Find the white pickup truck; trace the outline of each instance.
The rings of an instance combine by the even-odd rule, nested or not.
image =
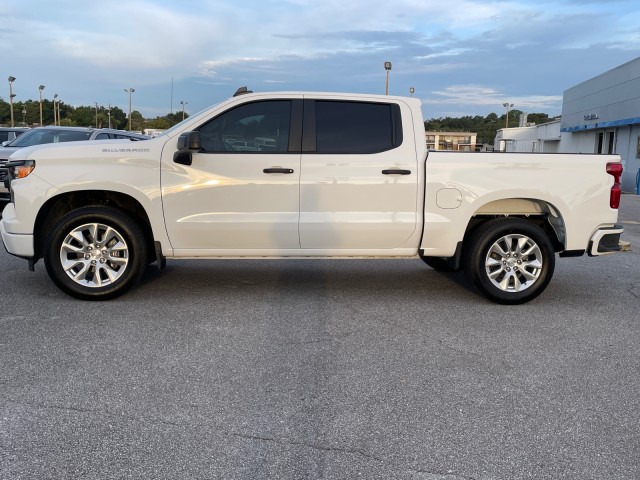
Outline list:
[[[463,270],[471,281],[488,299],[505,304],[521,304],[538,296],[547,287],[555,268],[555,252],[561,256],[602,255],[617,251],[622,227],[616,225],[622,167],[618,155],[597,155],[476,153],[427,151],[420,102],[410,97],[296,92],[238,95],[187,119],[157,138],[139,142],[83,142],[24,148],[11,156],[6,182],[11,194],[0,224],[1,237],[8,252],[28,260],[30,269],[42,257],[53,282],[69,295],[84,299],[109,299],[124,293],[140,279],[147,265],[157,260],[162,268],[166,258],[399,257],[420,258],[437,270]]]

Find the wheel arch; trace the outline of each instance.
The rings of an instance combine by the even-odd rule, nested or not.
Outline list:
[[[149,217],[141,203],[133,197],[125,193],[102,190],[83,190],[63,193],[49,199],[39,210],[34,227],[34,259],[36,260],[42,257],[44,244],[48,232],[58,220],[71,211],[75,209],[94,205],[111,207],[127,214],[139,225],[145,236],[145,244],[150,255],[154,256],[154,237]]]
[[[523,198],[507,198],[488,202],[477,209],[472,216],[467,225],[464,236],[464,240],[468,239],[475,231],[481,225],[494,218],[505,217],[521,218],[534,223],[541,227],[549,237],[556,252],[564,251],[566,243],[566,227],[565,220],[557,207],[550,202],[541,199]]]

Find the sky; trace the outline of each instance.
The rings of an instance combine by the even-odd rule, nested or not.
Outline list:
[[[0,78],[16,77],[13,87],[16,101],[38,99],[38,85],[45,84],[44,98],[52,99],[55,92],[67,105],[115,105],[128,112],[129,95],[125,90],[133,87],[132,108],[151,118],[182,110],[181,100],[190,114],[230,97],[240,85],[255,91],[323,91],[385,94],[385,61],[390,61],[389,94],[409,96],[411,86],[422,101],[424,118],[503,113],[505,101],[528,113],[561,114],[563,91],[640,56],[640,1],[636,0],[426,0],[315,0],[171,1],[167,0],[87,1],[1,0],[0,5],[0,44],[3,48]],[[7,101],[10,85],[0,86],[0,96]]]

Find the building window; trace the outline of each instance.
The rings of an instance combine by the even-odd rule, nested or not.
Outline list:
[[[612,131],[608,133],[608,146],[607,153],[609,154],[613,154],[615,149],[615,132]]]
[[[603,153],[604,136],[604,132],[600,132],[597,137],[596,140],[596,152],[594,153],[601,154]]]

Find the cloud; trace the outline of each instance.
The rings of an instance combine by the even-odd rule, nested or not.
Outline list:
[[[45,2],[33,0],[5,0],[0,18],[0,42],[7,51],[20,52],[4,59],[3,70],[19,78],[14,87],[19,99],[32,97],[39,83],[47,84],[47,93],[58,92],[68,103],[124,102],[123,88],[135,87],[138,108],[159,109],[168,102],[173,78],[175,93],[198,109],[231,95],[235,87],[245,84],[256,90],[274,89],[384,93],[384,61],[391,61],[390,92],[405,95],[412,86],[426,101],[431,115],[443,110],[483,114],[500,110],[505,99],[531,109],[559,109],[559,98],[565,89],[634,58],[640,48],[640,5],[635,1],[602,2],[562,0],[533,3],[523,0],[452,0],[445,5],[439,0],[351,0],[324,0],[247,0],[243,2],[146,0],[98,4],[76,0]]]
[[[426,104],[433,105],[453,105],[488,106],[495,107],[498,111],[504,102],[513,103],[518,109],[525,110],[546,111],[550,109],[556,110],[560,108],[562,103],[562,95],[551,95],[545,96],[541,95],[513,96],[507,97],[502,93],[490,87],[475,85],[452,85],[441,91],[433,91],[434,97],[430,97],[422,101]]]

